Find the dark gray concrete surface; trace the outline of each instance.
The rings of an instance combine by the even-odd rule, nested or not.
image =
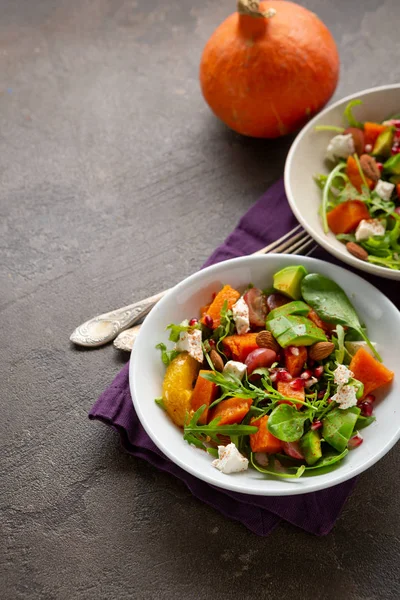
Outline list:
[[[0,597],[6,599],[148,599],[271,598],[283,600],[299,598],[367,600],[400,598],[399,569],[400,453],[398,447],[361,477],[332,534],[318,539],[285,524],[264,540],[194,499],[182,484],[121,452],[115,432],[86,419],[90,406],[128,358],[110,346],[90,352],[70,347],[68,337],[75,326],[87,318],[163,289],[195,271],[262,192],[281,174],[290,139],[271,142],[244,139],[225,129],[210,113],[199,92],[197,72],[202,47],[217,24],[234,8],[235,0],[0,0],[0,202],[1,536]],[[315,11],[330,27],[338,43],[342,61],[341,80],[334,98],[371,86],[399,81],[400,0],[304,0],[300,3]]]

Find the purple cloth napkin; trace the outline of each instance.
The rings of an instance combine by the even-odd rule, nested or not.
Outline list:
[[[180,479],[197,498],[218,510],[227,517],[239,521],[257,535],[265,536],[273,530],[282,519],[311,533],[318,535],[326,535],[331,530],[355,484],[355,479],[322,491],[292,497],[265,497],[239,494],[214,487],[194,477],[167,459],[149,438],[140,423],[133,406],[129,389],[128,366],[127,364],[117,376],[112,384],[100,397],[90,411],[89,418],[99,420],[114,427],[120,434],[123,447],[129,453],[136,457],[142,458],[157,468],[167,472]],[[235,257],[249,254],[279,238],[294,227],[297,222],[290,210],[285,194],[283,181],[279,180],[247,211],[236,228],[205,263],[203,267]],[[395,293],[393,283],[378,278],[373,282],[389,296]],[[335,262],[328,254],[319,249],[312,255]]]

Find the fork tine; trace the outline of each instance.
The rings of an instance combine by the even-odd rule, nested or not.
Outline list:
[[[297,234],[295,237],[290,240],[291,244],[284,244],[277,248],[274,252],[284,254],[289,254],[294,253],[296,249],[308,239],[308,234],[305,232],[301,232],[301,234]]]
[[[309,238],[305,240],[301,240],[304,242],[300,245],[297,245],[297,247],[291,249],[291,254],[302,254],[304,250],[305,250],[313,243],[313,239],[311,237],[307,237]]]
[[[310,256],[318,247],[318,245],[316,244],[304,255],[306,256]]]
[[[264,254],[272,252],[279,252],[280,250],[278,249],[281,245],[285,247],[293,241],[293,237],[296,237],[296,233],[301,230],[301,225],[299,224],[289,232],[277,240],[276,240],[269,245],[253,253],[255,255],[260,254]],[[282,243],[285,242],[285,244]]]

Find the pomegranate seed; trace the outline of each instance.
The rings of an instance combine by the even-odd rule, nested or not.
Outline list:
[[[363,401],[360,406],[361,410],[361,415],[368,417],[372,416],[373,412],[373,408],[371,403],[369,402]]]
[[[383,163],[377,161],[376,163],[379,170],[381,173],[383,170]]]
[[[306,370],[300,375],[301,379],[306,380],[311,378],[312,377],[312,373],[311,370]]]
[[[321,364],[321,366],[319,366],[314,369],[314,373],[313,373],[316,378],[320,378],[323,374],[324,372],[324,368]]]
[[[364,400],[365,402],[374,403],[376,399],[375,395],[371,394],[368,394],[365,398]]]
[[[326,390],[322,390],[318,392],[317,397],[318,399],[322,399],[324,396],[326,392]]]
[[[272,382],[275,382],[277,379],[277,375],[278,375],[277,371],[273,370],[271,371],[270,372],[270,378]]]
[[[305,380],[301,378],[296,378],[290,382],[290,386],[293,390],[298,391],[299,391],[304,388],[305,384]]]
[[[293,379],[289,372],[284,369],[280,369],[277,373],[276,381],[287,382],[291,381]]]
[[[198,319],[194,318],[192,318],[191,320],[190,318],[189,325],[189,326],[193,326],[197,324],[198,323]]]
[[[322,422],[318,420],[315,420],[311,425],[311,429],[313,430],[317,430],[321,428],[322,426]]]
[[[358,432],[353,436],[351,437],[348,443],[348,447],[349,449],[353,449],[361,445],[363,441],[363,439],[362,435]]]
[[[204,317],[204,322],[207,327],[212,328],[213,326],[213,318],[207,314],[205,314]]]
[[[396,155],[400,153],[400,144],[396,143],[392,146],[391,153],[392,155]]]
[[[395,208],[394,212],[395,212],[400,215],[400,206],[399,206]]]
[[[318,380],[314,377],[311,377],[311,378],[305,381],[305,386],[307,389],[309,388],[316,383],[317,383]]]
[[[211,339],[208,340],[209,342],[210,347],[214,348],[216,345],[216,344],[215,340]]]

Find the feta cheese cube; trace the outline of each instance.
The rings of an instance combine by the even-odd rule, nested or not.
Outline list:
[[[237,334],[242,335],[248,332],[250,328],[249,315],[249,307],[242,296],[232,307],[233,318],[236,326]]]
[[[367,220],[363,219],[359,224],[356,230],[355,236],[357,242],[362,241],[367,239],[373,236],[381,236],[385,234],[385,228],[379,219],[369,219]]]
[[[355,374],[350,370],[345,365],[341,364],[342,365],[338,365],[338,366],[334,372],[334,383],[338,385],[342,385],[348,383],[349,379]]]
[[[351,155],[355,153],[355,147],[353,137],[351,133],[345,135],[341,134],[337,135],[332,138],[327,148],[327,158],[333,161],[337,158],[343,158],[347,159]]]
[[[231,443],[226,446],[218,446],[218,454],[219,458],[213,461],[212,465],[223,473],[228,474],[240,472],[247,470],[248,466],[248,459],[243,456],[238,450],[235,444]]]
[[[393,191],[396,185],[379,179],[377,183],[374,191],[384,200],[389,201],[391,197]]]
[[[179,340],[176,345],[176,350],[180,352],[185,352],[185,351],[197,361],[203,363],[202,337],[202,333],[200,329],[193,329],[191,332],[187,331],[181,332]]]
[[[231,374],[242,380],[247,369],[247,366],[243,363],[236,361],[229,360],[225,365],[223,371],[224,374]]]
[[[336,394],[332,395],[332,400],[338,403],[340,409],[346,409],[357,405],[356,388],[350,385],[339,385]]]

